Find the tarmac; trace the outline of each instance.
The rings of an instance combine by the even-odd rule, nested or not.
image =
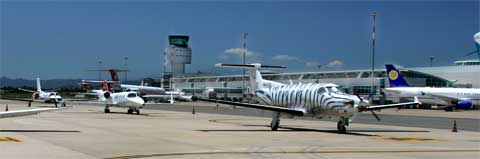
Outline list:
[[[455,158],[480,159],[480,132],[475,130],[466,130],[459,128],[457,133],[445,128],[420,127],[408,125],[404,126],[356,122],[351,124],[347,134],[336,134],[336,121],[293,118],[282,118],[280,131],[271,131],[268,125],[270,123],[269,112],[257,111],[257,115],[228,114],[228,112],[245,112],[250,110],[221,105],[217,107],[206,103],[193,102],[170,105],[155,105],[143,110],[141,115],[126,114],[126,108],[110,108],[115,113],[103,114],[103,106],[88,104],[76,104],[72,103],[73,107],[57,111],[44,112],[36,115],[0,119],[0,142],[1,158],[31,159],[46,158],[77,158],[81,159],[102,158],[158,158],[162,159],[177,158],[213,159],[220,158],[298,158],[319,159],[342,158],[386,158],[390,159],[407,158],[445,159]],[[393,109],[380,112],[380,118],[387,118],[391,115],[417,116],[424,120],[433,120],[437,118],[469,119],[467,124],[478,124],[480,112],[476,111],[457,112],[453,113],[438,111],[413,110],[397,111]],[[33,103],[31,108],[24,102],[0,100],[0,111],[4,110],[7,103],[10,110],[29,109],[53,105]],[[453,123],[437,123],[451,127]]]

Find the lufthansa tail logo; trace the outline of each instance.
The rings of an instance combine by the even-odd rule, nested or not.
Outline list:
[[[398,72],[394,70],[393,70],[388,73],[390,74],[388,74],[390,79],[392,80],[396,80],[398,77]]]

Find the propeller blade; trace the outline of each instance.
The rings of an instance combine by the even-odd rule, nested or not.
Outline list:
[[[359,99],[362,103],[363,102],[363,98],[361,98],[357,93],[356,95]]]
[[[377,114],[372,110],[371,112],[373,115],[377,120],[377,121],[381,121],[381,120]]]

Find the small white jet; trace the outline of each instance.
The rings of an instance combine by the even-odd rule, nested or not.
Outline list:
[[[421,87],[410,87],[406,81],[402,76],[398,70],[391,64],[387,64],[385,65],[390,85],[390,88],[384,88],[384,92],[388,95],[392,95],[400,97],[412,97],[417,96],[422,103],[433,104],[443,106],[445,111],[451,111],[455,108],[468,109],[472,108],[475,105],[480,105],[480,89],[468,88],[443,88]]]
[[[104,110],[105,113],[110,113],[110,111],[109,107],[113,106],[118,107],[124,107],[128,108],[128,109],[127,113],[131,114],[135,112],[140,115],[140,109],[143,108],[143,107],[145,103],[143,99],[137,94],[138,93],[133,91],[123,92],[119,92],[113,93],[110,86],[109,85],[106,80],[102,80],[102,90],[97,90],[93,91],[97,94],[99,101],[100,101],[107,105],[106,106]],[[97,82],[95,81],[89,81],[92,82]]]
[[[263,79],[258,69],[263,68],[271,69],[272,68],[287,68],[282,66],[268,66],[257,64],[240,65],[238,64],[216,64],[221,67],[245,68],[249,69],[250,84],[255,96],[261,104],[255,104],[198,98],[193,96],[193,100],[199,100],[252,108],[273,111],[273,117],[270,125],[272,130],[277,130],[279,127],[281,114],[288,114],[298,116],[331,117],[338,118],[337,129],[339,133],[346,133],[346,127],[350,124],[357,113],[368,111],[372,112],[379,121],[378,116],[372,111],[374,110],[397,107],[407,105],[415,105],[420,103],[418,101],[403,103],[384,105],[372,105],[366,100],[356,95],[351,95],[346,93],[337,85],[331,83],[285,84],[280,83]]]
[[[46,103],[61,103],[63,102],[63,98],[55,92],[46,92],[42,91],[40,82],[40,78],[37,78],[36,81],[36,85],[37,89],[36,91],[19,88],[18,88],[19,90],[33,93],[32,96],[33,100],[40,101]]]
[[[171,103],[175,101],[170,99],[172,98],[183,101],[191,101],[191,96],[186,96],[185,93],[179,90],[166,90],[162,88],[158,87],[149,86],[145,86],[142,81],[142,85],[137,85],[121,84],[121,82],[118,77],[118,73],[121,72],[127,72],[127,70],[111,69],[102,69],[100,70],[92,70],[94,71],[105,72],[109,72],[111,77],[112,81],[109,81],[109,83],[120,83],[120,86],[123,90],[128,91],[133,91],[138,92],[141,96],[143,98],[158,98],[167,100],[167,98],[170,102]]]

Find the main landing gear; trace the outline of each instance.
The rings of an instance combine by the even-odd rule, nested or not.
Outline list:
[[[127,111],[128,114],[133,114],[135,112],[138,116],[140,113],[140,109],[134,107],[130,107]],[[111,106],[107,105],[104,110],[104,113],[110,113],[110,109],[108,108]]]
[[[349,124],[349,120],[347,119],[349,118],[341,117],[339,122],[337,124],[337,128],[338,132],[343,134],[346,133],[346,126],[350,125]]]
[[[133,114],[135,111],[138,116],[140,113],[140,109],[134,107],[130,107],[127,111],[128,114]]]
[[[271,125],[271,130],[273,131],[277,131],[279,127],[280,121],[280,113],[278,112],[273,112],[273,115],[271,123],[270,127]]]
[[[104,108],[104,113],[110,113],[109,105],[106,105],[105,110]]]

